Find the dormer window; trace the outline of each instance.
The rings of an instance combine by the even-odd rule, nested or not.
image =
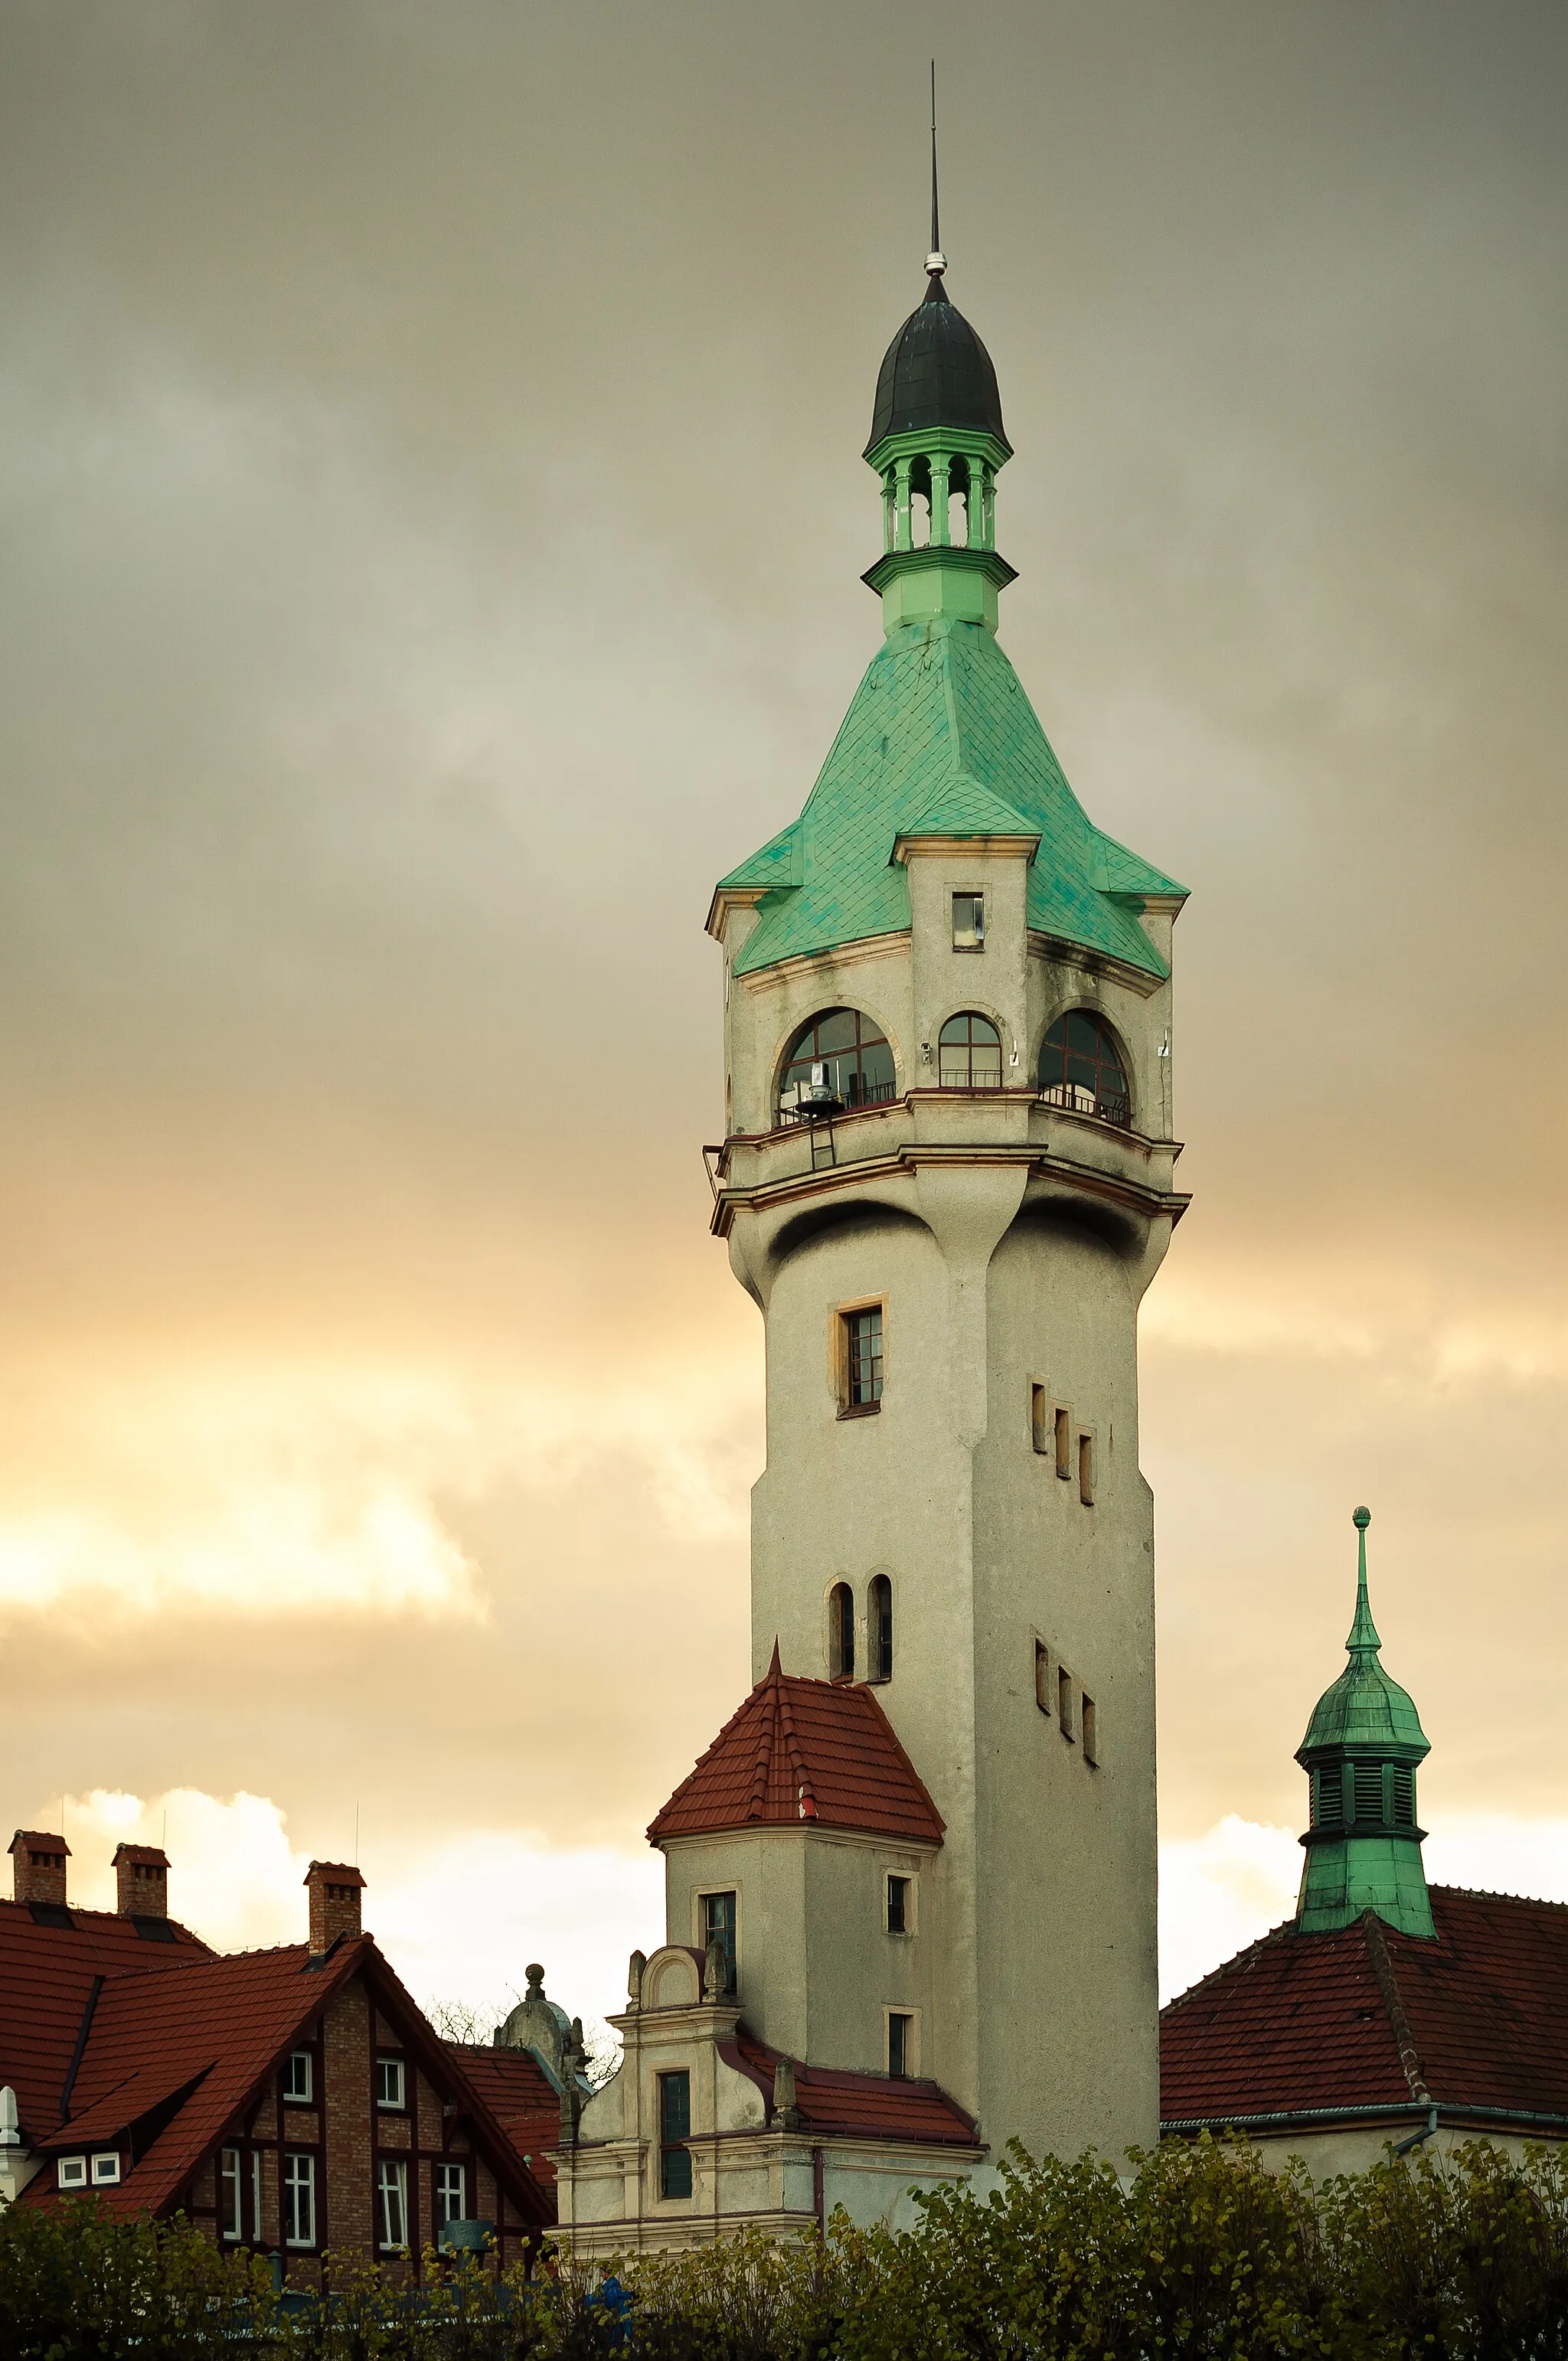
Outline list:
[[[985,937],[984,895],[977,892],[959,892],[952,895],[952,945],[955,950],[983,950]]]

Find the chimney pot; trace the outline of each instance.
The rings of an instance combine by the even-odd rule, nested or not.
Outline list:
[[[340,1937],[356,1938],[361,1932],[361,1897],[366,1883],[358,1869],[349,1865],[312,1861],[304,1883],[309,1892],[309,1951],[313,1955],[324,1954]]]
[[[14,1899],[20,1904],[35,1902],[64,1906],[68,1898],[66,1863],[70,1850],[63,1838],[51,1833],[17,1829],[9,1849],[14,1861]]]
[[[160,1848],[123,1843],[118,1845],[112,1860],[116,1877],[116,1912],[122,1916],[167,1917],[169,1858]]]

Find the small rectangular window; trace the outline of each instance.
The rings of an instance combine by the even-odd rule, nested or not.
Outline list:
[[[383,2057],[377,2059],[377,2105],[379,2110],[401,2110],[405,2103],[405,2084],[404,2063],[400,2058]]]
[[[401,2160],[382,2158],[378,2164],[377,2185],[378,2244],[383,2251],[401,2250],[408,2246],[407,2220],[407,2164]]]
[[[1070,1742],[1074,1740],[1073,1686],[1070,1674],[1063,1667],[1058,1669],[1057,1685],[1058,1696],[1058,1719],[1062,1736]]]
[[[291,2247],[310,2247],[315,2244],[315,2157],[311,2153],[287,2152],[283,2158],[282,2204],[284,2244]]]
[[[1058,1406],[1055,1408],[1053,1421],[1055,1446],[1056,1472],[1058,1478],[1064,1481],[1070,1480],[1070,1413],[1066,1407]]]
[[[121,2158],[117,2151],[94,2155],[92,2159],[92,2180],[95,2186],[117,2184],[121,2179]]]
[[[1092,1505],[1094,1497],[1093,1483],[1093,1457],[1092,1436],[1087,1433],[1080,1433],[1078,1439],[1078,1469],[1080,1499],[1085,1505]]]
[[[843,1314],[845,1368],[844,1402],[849,1410],[864,1410],[880,1403],[883,1393],[883,1312],[880,1304]]]
[[[291,2052],[285,2064],[283,2082],[283,2096],[286,2102],[307,2103],[313,2103],[313,2056],[307,2048]]]
[[[1051,1710],[1051,1688],[1049,1651],[1043,1642],[1036,1640],[1035,1643],[1035,1689],[1036,1704],[1040,1711],[1048,1717]]]
[[[890,1874],[886,1881],[886,1929],[890,1934],[905,1935],[912,1931],[909,1905],[912,1882],[907,1876]]]
[[[1031,1386],[1031,1435],[1033,1449],[1036,1454],[1047,1455],[1051,1450],[1050,1410],[1045,1387],[1034,1382]]]
[[[693,2185],[691,2153],[685,2144],[690,2137],[690,2075],[685,2070],[663,2073],[659,2076],[661,2152],[660,2157],[660,2191],[663,2198],[690,2198]]]
[[[733,1890],[708,1894],[703,1897],[705,1947],[710,1947],[716,1942],[719,1945],[724,1964],[723,1979],[720,1989],[725,1997],[735,1996],[738,1988],[737,1961],[737,1893]]]
[[[84,2157],[60,2157],[57,2169],[57,2186],[62,2190],[84,2188],[87,2182],[87,2162]]]
[[[1094,1701],[1086,1694],[1082,1694],[1080,1704],[1080,1741],[1084,1760],[1092,1766],[1098,1763],[1097,1715]]]
[[[913,2064],[913,2018],[910,2015],[889,2011],[887,2021],[888,2074],[894,2079],[905,2079],[911,2074]]]
[[[237,2240],[243,2236],[242,2204],[242,2158],[238,2147],[225,2147],[221,2150],[219,2181],[219,2207],[220,2235],[224,2239]]]
[[[450,2222],[467,2219],[466,2202],[466,2168],[461,2163],[439,2163],[434,2169],[434,2199],[437,2233]]]
[[[952,943],[956,950],[976,950],[984,948],[984,898],[981,893],[961,892],[952,895]]]

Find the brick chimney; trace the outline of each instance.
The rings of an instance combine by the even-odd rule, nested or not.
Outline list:
[[[65,1905],[67,1898],[66,1863],[70,1850],[61,1835],[18,1829],[9,1849],[14,1863],[14,1897],[16,1902]]]
[[[116,1876],[116,1909],[119,1915],[160,1918],[168,1916],[168,1857],[160,1848],[120,1843],[112,1859]]]
[[[361,1896],[366,1882],[357,1867],[312,1861],[304,1882],[310,1895],[309,1949],[313,1954],[324,1954],[339,1937],[357,1937],[361,1931]]]

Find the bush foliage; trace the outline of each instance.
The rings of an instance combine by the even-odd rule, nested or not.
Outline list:
[[[0,2218],[0,2355],[4,2361],[189,2361],[220,2353],[248,2361],[1568,2361],[1568,2158],[1539,2148],[1519,2162],[1481,2142],[1439,2158],[1425,2151],[1315,2187],[1302,2168],[1271,2174],[1251,2151],[1203,2142],[1135,2157],[1124,2177],[1099,2159],[1036,2163],[1015,2150],[992,2196],[946,2189],[922,2199],[914,2230],[856,2229],[839,2213],[826,2235],[779,2246],[751,2234],[684,2255],[630,2257],[605,2277],[550,2253],[531,2275],[496,2279],[477,2257],[427,2268],[420,2281],[330,2257],[323,2298],[280,2309],[264,2260],[221,2254],[184,2224],[117,2223],[90,2200]]]

